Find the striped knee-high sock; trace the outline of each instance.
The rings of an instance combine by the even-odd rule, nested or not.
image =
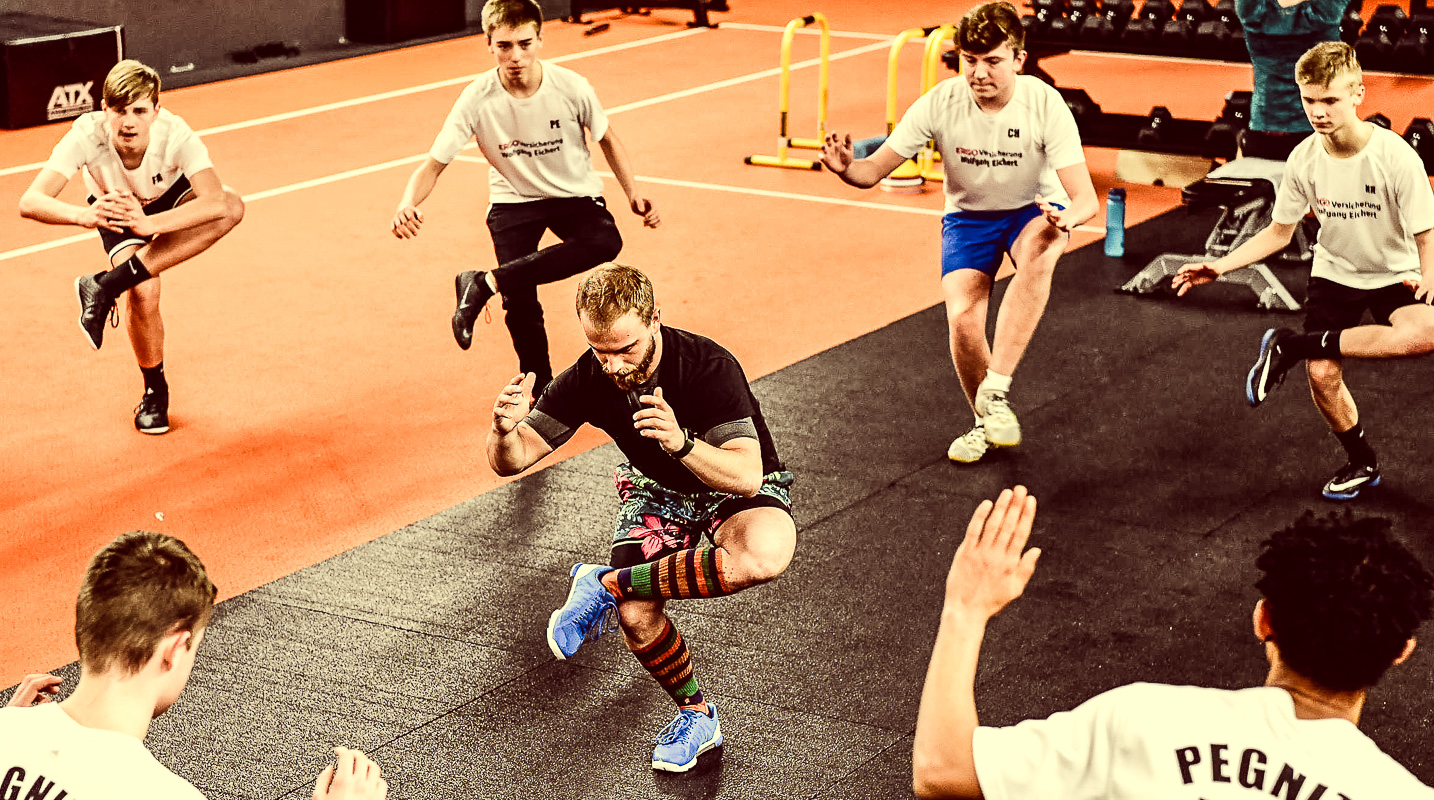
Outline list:
[[[653,562],[606,573],[601,581],[617,599],[685,599],[719,597],[731,594],[736,590],[730,587],[724,576],[722,563],[724,551],[720,548],[697,548],[677,552]]]
[[[681,707],[705,707],[705,703],[689,657],[688,649],[680,633],[664,614],[664,629],[655,642],[640,650],[635,650],[634,654],[642,665],[672,698]]]

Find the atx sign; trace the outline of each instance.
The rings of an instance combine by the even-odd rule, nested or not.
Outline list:
[[[94,110],[94,101],[90,93],[94,80],[88,82],[56,86],[53,91],[48,104],[48,119],[52,121],[71,117]]]

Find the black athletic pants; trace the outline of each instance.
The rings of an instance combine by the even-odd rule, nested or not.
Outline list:
[[[492,271],[501,291],[506,320],[522,373],[535,372],[537,391],[553,379],[543,315],[536,287],[570,277],[616,258],[623,244],[614,220],[601,197],[555,198],[519,203],[493,203],[487,221],[499,266]],[[539,241],[548,229],[563,241],[538,251]]]

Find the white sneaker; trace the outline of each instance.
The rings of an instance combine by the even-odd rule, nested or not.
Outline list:
[[[987,451],[990,446],[985,429],[980,425],[976,425],[971,430],[954,440],[949,447],[947,455],[950,460],[961,463],[973,463],[979,460]]]
[[[991,445],[1002,447],[1011,447],[1019,445],[1021,441],[1021,433],[1018,421],[1006,398],[1005,392],[990,390],[978,392],[975,405],[976,412],[982,417],[987,439]]]

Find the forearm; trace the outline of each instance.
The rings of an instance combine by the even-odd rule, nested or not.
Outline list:
[[[624,192],[629,199],[639,196],[628,156],[625,148],[610,129],[607,134],[599,143],[607,163]]]
[[[1281,226],[1272,223],[1231,252],[1210,264],[1220,275],[1244,267],[1269,257],[1289,244],[1294,226]],[[1289,233],[1281,232],[1281,227],[1286,227]]]
[[[411,174],[397,208],[401,209],[418,206],[429,196],[436,185],[438,177],[446,166],[438,163],[430,157]]]
[[[495,473],[505,477],[519,474],[524,471],[536,461],[528,451],[527,444],[516,428],[505,435],[500,433],[495,426],[491,426],[487,440],[487,455],[489,464]]]
[[[761,487],[763,477],[759,450],[737,451],[716,447],[698,439],[694,439],[694,446],[691,452],[681,459],[681,463],[705,484],[717,491],[746,496],[754,496]],[[757,440],[749,440],[755,445]]]
[[[855,160],[842,172],[837,174],[845,183],[858,188],[870,188],[878,184],[888,173],[882,171],[881,167],[868,158]]]
[[[1069,219],[1071,228],[1086,223],[1096,216],[1099,211],[1099,202],[1093,190],[1076,194],[1071,197],[1072,203]]]
[[[919,707],[913,751],[913,789],[918,796],[925,798],[977,798],[981,796],[974,763],[973,736],[978,723],[974,697],[974,682],[980,647],[988,619],[977,612],[949,605],[943,611]]]
[[[36,191],[27,191],[22,195],[19,205],[19,210],[22,217],[47,224],[57,224],[80,225],[80,216],[87,208],[72,204]]]
[[[1414,235],[1421,268],[1421,285],[1434,286],[1434,229]]]
[[[225,212],[225,201],[223,195],[210,195],[197,198],[193,201],[184,203],[169,210],[148,216],[148,222],[153,228],[152,235],[156,235],[189,229],[221,218]]]

